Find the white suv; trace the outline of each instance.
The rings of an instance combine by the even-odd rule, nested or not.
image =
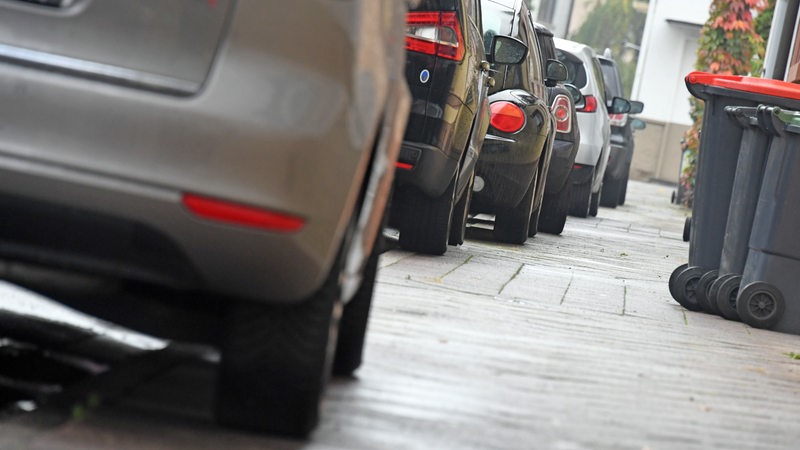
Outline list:
[[[571,176],[573,187],[571,199],[570,214],[579,217],[596,216],[598,208],[603,179],[608,161],[610,146],[610,133],[609,114],[626,113],[630,108],[630,104],[627,100],[616,97],[610,102],[606,99],[602,73],[596,53],[592,48],[584,44],[556,38],[557,58],[567,66],[569,74],[567,82],[579,88],[585,99],[576,105],[578,123],[581,135],[580,144]]]

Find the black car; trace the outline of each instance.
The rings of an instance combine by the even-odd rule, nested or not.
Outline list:
[[[486,213],[495,214],[494,231],[495,240],[522,245],[527,240],[530,230],[536,230],[536,217],[533,213],[541,204],[552,145],[548,138],[552,125],[545,84],[546,73],[537,44],[535,33],[526,4],[521,0],[483,0],[481,4],[484,30],[484,43],[488,51],[495,36],[507,36],[523,42],[529,49],[522,63],[517,65],[492,64],[493,76],[496,82],[490,90],[489,100],[491,113],[490,125],[478,163],[473,201],[470,210],[472,214]],[[550,61],[552,72],[560,70],[562,80],[566,78],[566,68],[557,61]]]
[[[575,99],[583,97],[575,86],[560,84],[558,79],[548,78],[544,81],[547,87],[549,104],[554,120],[554,138],[549,170],[547,174],[543,200],[538,221],[538,230],[547,233],[560,234],[563,230],[570,207],[570,197],[572,184],[569,180],[580,143],[580,132],[577,122]],[[534,23],[537,39],[543,62],[557,59],[553,33],[542,24]]]
[[[602,191],[600,198],[600,206],[615,208],[619,205],[624,204],[625,200],[630,169],[634,148],[634,143],[632,127],[632,121],[628,114],[639,114],[643,109],[643,103],[636,101],[630,101],[632,110],[627,114],[609,114],[611,133],[610,137],[611,145],[608,163],[604,177]],[[623,89],[620,74],[616,64],[607,50],[602,57],[598,57],[603,75],[607,98],[623,97]]]
[[[406,76],[412,96],[412,107],[397,166],[394,197],[390,217],[390,225],[398,229],[400,248],[431,254],[444,254],[448,244],[459,245],[463,242],[476,164],[489,123],[489,109],[487,98],[490,64],[484,50],[479,2],[475,0],[422,0],[407,16],[406,47],[407,51]],[[500,40],[498,46],[505,44],[500,59],[509,62],[508,57],[515,57],[513,49],[524,50],[518,43]]]

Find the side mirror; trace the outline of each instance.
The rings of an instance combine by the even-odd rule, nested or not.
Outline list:
[[[552,59],[548,59],[546,66],[546,79],[545,81],[548,86],[555,86],[557,83],[566,81],[568,78],[568,70],[566,66],[561,62],[557,60]]]
[[[631,104],[629,100],[619,97],[614,97],[608,110],[608,114],[625,114],[630,112],[631,108]]]
[[[642,112],[644,107],[644,106],[643,102],[637,101],[632,101],[631,99],[630,104],[631,102],[631,108],[629,112],[629,114],[638,114]]]
[[[492,40],[491,53],[489,56],[490,62],[497,64],[519,64],[524,60],[528,53],[528,46],[520,40],[509,36],[501,35],[495,35]]]
[[[631,128],[634,130],[641,130],[645,129],[647,125],[645,124],[647,123],[642,120],[637,118],[633,118],[631,121]]]
[[[564,84],[563,86],[570,94],[573,100],[574,105],[576,109],[580,109],[585,107],[585,99],[583,95],[578,88],[571,84]]]

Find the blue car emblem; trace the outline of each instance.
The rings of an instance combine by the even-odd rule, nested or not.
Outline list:
[[[419,78],[421,83],[427,83],[430,79],[430,74],[429,70],[425,69],[423,69],[420,73]]]

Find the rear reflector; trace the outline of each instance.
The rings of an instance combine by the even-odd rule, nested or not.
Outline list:
[[[280,232],[294,232],[300,230],[305,224],[305,220],[295,216],[261,209],[211,198],[185,193],[182,199],[183,203],[192,213],[204,218],[222,222]]]
[[[556,131],[562,133],[570,133],[572,125],[572,105],[568,97],[564,95],[557,95],[553,103],[551,110],[556,122]]]
[[[597,111],[598,103],[596,98],[592,95],[587,95],[584,97],[585,101],[585,106],[577,111],[580,112],[592,113]]]
[[[396,162],[396,168],[405,170],[409,170],[413,169],[414,166],[412,164],[400,162]]]
[[[499,101],[491,104],[490,109],[491,118],[489,123],[497,130],[508,133],[514,133],[520,130],[525,124],[526,118],[523,110],[513,103],[505,101]]]
[[[465,52],[463,35],[459,21],[455,12],[411,12],[407,14],[406,49],[411,51],[438,56],[458,61],[462,60]]]

